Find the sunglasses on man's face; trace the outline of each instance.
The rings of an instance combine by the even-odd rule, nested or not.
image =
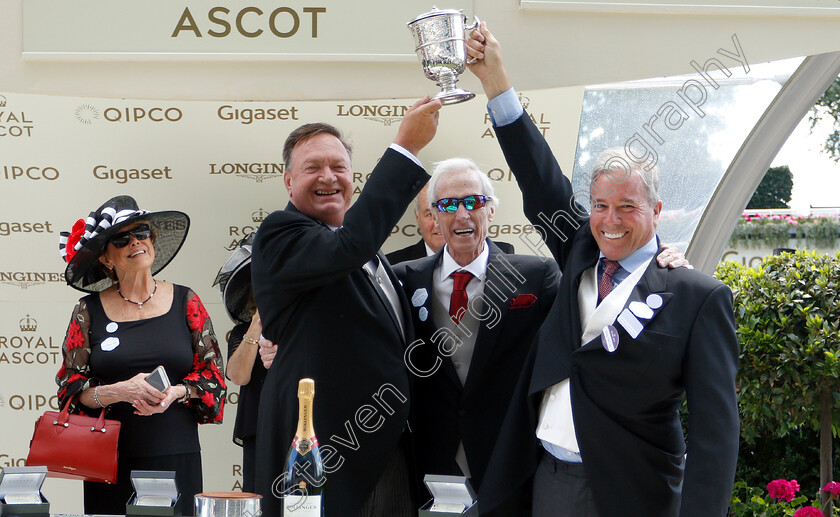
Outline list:
[[[462,198],[443,198],[436,201],[434,206],[442,213],[454,213],[457,211],[459,204],[463,204],[466,210],[471,211],[485,207],[488,200],[492,199],[491,197],[482,195],[473,195]]]
[[[144,240],[150,238],[151,234],[151,230],[148,224],[142,224],[123,232],[118,233],[113,236],[109,242],[116,248],[121,248],[127,246],[130,242],[130,237],[133,236],[138,240]]]

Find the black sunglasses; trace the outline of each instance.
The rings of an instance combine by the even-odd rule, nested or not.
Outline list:
[[[463,204],[466,210],[471,211],[485,207],[488,200],[492,200],[491,196],[477,195],[473,195],[462,198],[442,198],[435,202],[434,206],[442,213],[454,213],[457,211],[459,204]]]
[[[151,234],[151,230],[148,224],[142,224],[123,232],[115,234],[109,241],[115,248],[121,248],[127,246],[130,242],[130,237],[133,236],[138,240],[144,240],[150,238]]]

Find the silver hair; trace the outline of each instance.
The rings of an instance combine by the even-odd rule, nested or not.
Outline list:
[[[416,215],[421,215],[426,208],[430,208],[428,206],[424,207],[421,207],[420,202],[420,197],[424,189],[428,191],[428,182],[415,197],[413,203],[414,211]],[[427,196],[427,202],[428,200],[428,194]]]
[[[484,195],[490,198],[489,206],[495,209],[499,206],[499,199],[496,195],[492,182],[487,174],[471,159],[456,157],[435,163],[431,178],[428,183],[428,198],[430,206],[434,206],[434,202],[439,199],[436,189],[438,183],[441,177],[447,174],[463,170],[470,170],[475,172],[481,181],[482,187],[482,192],[476,194]]]
[[[596,159],[591,178],[592,185],[600,176],[608,171],[618,171],[615,181],[624,181],[629,178],[629,174],[636,173],[641,179],[645,187],[649,204],[653,207],[659,200],[659,185],[660,179],[659,170],[656,164],[646,168],[641,164],[628,159],[624,147],[614,147],[601,152]]]

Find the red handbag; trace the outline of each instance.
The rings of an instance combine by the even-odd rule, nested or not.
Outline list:
[[[105,407],[97,418],[69,413],[70,399],[61,412],[47,411],[36,422],[26,463],[27,466],[47,466],[48,476],[98,482],[115,483],[117,478],[118,450],[118,440],[121,423],[117,421],[104,419]]]

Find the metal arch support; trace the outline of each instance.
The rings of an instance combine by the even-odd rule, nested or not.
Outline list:
[[[686,253],[687,257],[697,270],[712,274],[721,257],[729,238],[749,200],[775,157],[792,132],[816,101],[840,73],[840,51],[807,57],[773,100],[742,145],[719,184],[705,211]]]

